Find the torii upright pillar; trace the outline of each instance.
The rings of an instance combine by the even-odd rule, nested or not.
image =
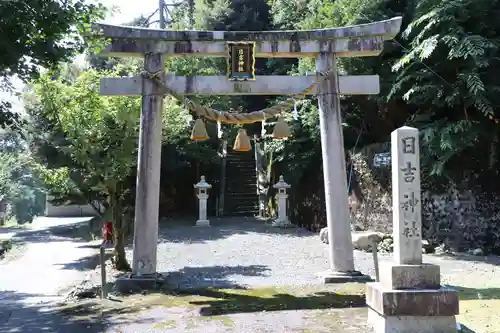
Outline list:
[[[318,85],[318,100],[324,183],[328,237],[328,246],[330,270],[323,274],[324,283],[329,283],[353,281],[367,281],[371,279],[367,276],[362,274],[354,269],[354,265],[351,228],[349,217],[344,146],[339,91],[339,82],[337,72],[337,60],[335,54],[329,53],[322,53],[316,57],[316,73],[323,73],[332,70],[336,72]]]
[[[150,278],[156,273],[157,255],[158,229],[159,199],[161,159],[162,125],[162,117],[164,94],[156,83],[149,80],[144,80],[141,85],[142,95],[138,157],[136,189],[133,249],[133,258],[132,269],[134,274],[144,279]],[[154,53],[147,53],[144,58],[144,69],[153,73],[164,70],[164,58],[162,54]]]

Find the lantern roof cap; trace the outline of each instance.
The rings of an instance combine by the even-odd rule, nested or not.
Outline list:
[[[280,175],[278,183],[274,184],[273,187],[273,188],[280,189],[287,189],[291,187],[291,185],[285,182],[284,179],[283,175]]]
[[[204,189],[208,189],[212,188],[212,185],[207,183],[205,179],[205,176],[201,176],[200,179],[200,181],[196,184],[193,186],[196,188]]]

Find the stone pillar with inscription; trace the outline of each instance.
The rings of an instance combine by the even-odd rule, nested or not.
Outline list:
[[[380,265],[380,282],[367,283],[366,301],[368,306],[368,321],[373,327],[375,333],[428,333],[435,332],[446,333],[457,332],[455,315],[459,313],[459,300],[455,291],[441,287],[440,282],[440,266],[422,263],[422,236],[420,180],[419,141],[418,129],[408,127],[402,127],[392,132],[391,139],[393,214],[394,262]]]

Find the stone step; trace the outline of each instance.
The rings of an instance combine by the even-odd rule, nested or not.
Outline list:
[[[253,178],[235,179],[234,178],[230,180],[226,180],[226,189],[231,187],[232,186],[238,188],[236,189],[243,188],[256,188],[257,184],[257,178]]]
[[[236,165],[234,164],[241,165],[246,165],[255,167],[255,162],[252,160],[243,160],[229,159],[231,160],[226,160],[226,165]]]
[[[246,200],[251,198],[258,197],[255,187],[253,189],[249,188],[243,189],[245,190],[232,188],[230,189],[226,189],[225,194],[228,199],[231,198],[236,198],[239,200]]]
[[[232,205],[228,204],[226,205],[225,205],[224,209],[228,211],[240,211],[245,210],[243,211],[254,210],[258,210],[258,204],[254,204],[238,205]]]
[[[236,206],[225,205],[224,210],[229,212],[246,211],[258,211],[258,205],[237,206]]]
[[[227,187],[225,193],[232,196],[240,196],[248,198],[249,197],[257,196],[256,186],[250,187],[239,187],[234,186],[234,187]]]
[[[252,159],[252,161],[255,157],[255,153],[254,152],[248,153],[240,153],[228,152],[226,156],[226,158],[239,159],[246,159],[244,160]]]
[[[226,173],[230,173],[232,171],[243,171],[247,173],[256,173],[255,167],[253,166],[246,166],[230,165],[226,165]]]
[[[257,177],[253,178],[247,178],[239,180],[235,180],[227,181],[226,179],[226,188],[228,188],[232,185],[236,186],[236,188],[251,187],[256,187],[257,185]]]
[[[248,197],[241,199],[237,199],[233,197],[228,197],[228,200],[224,200],[227,205],[245,205],[249,204],[253,205],[258,203],[258,199],[257,196],[252,196],[254,197]]]
[[[254,168],[255,170],[255,163],[251,162],[235,161],[227,161],[226,166],[226,167],[231,166],[237,166],[249,168]]]
[[[236,159],[226,159],[226,164],[238,164],[251,165],[255,166],[255,162],[254,160]]]
[[[227,163],[226,166],[226,170],[230,169],[231,170],[238,169],[250,171],[251,169],[254,173],[255,171],[255,165],[235,163]]]
[[[226,159],[226,161],[235,162],[249,163],[255,164],[255,160],[253,157],[249,158],[243,158],[236,156],[227,156]]]
[[[251,177],[257,177],[255,169],[248,169],[232,168],[228,168],[230,169],[226,169],[226,176],[228,177],[232,176],[231,180],[234,179],[246,178]]]
[[[255,210],[250,211],[246,211],[232,212],[228,212],[224,211],[224,216],[230,217],[243,216],[256,216],[258,215],[258,211],[257,210]]]
[[[249,200],[255,198],[257,198],[257,193],[255,192],[242,192],[232,191],[228,191],[227,190],[226,195],[229,194],[228,199],[233,200]]]

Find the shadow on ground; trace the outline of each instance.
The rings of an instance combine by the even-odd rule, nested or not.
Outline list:
[[[248,291],[248,294],[232,292],[214,289],[204,289],[206,290],[188,291],[180,291],[179,294],[190,295],[212,298],[214,300],[198,301],[189,302],[194,305],[203,306],[200,310],[200,314],[204,316],[225,315],[239,313],[262,312],[292,310],[335,309],[361,307],[365,307],[365,295],[345,295],[332,292],[320,292],[305,296],[297,296],[287,293],[279,293],[264,296],[252,295],[252,291]]]
[[[500,288],[468,288],[460,286],[448,285],[445,286],[456,290],[459,294],[460,300],[500,300]]]
[[[195,219],[186,219],[164,220],[160,223],[159,242],[187,243],[199,243],[228,237],[233,235],[250,233],[269,234],[298,237],[316,237],[317,235],[311,232],[301,228],[288,228],[286,229],[273,227],[265,221],[254,218],[242,217],[227,217],[223,218],[210,218],[211,227],[195,227]]]
[[[83,257],[75,261],[69,263],[59,264],[55,265],[61,267],[61,269],[72,270],[77,270],[81,271],[94,270],[100,263],[100,252],[92,255]],[[113,253],[109,251],[105,253],[105,259],[106,261],[113,257]],[[99,248],[99,244],[97,247],[91,245],[87,247],[94,248]]]
[[[88,221],[80,222],[66,225],[54,226],[41,230],[24,230],[17,233],[15,239],[23,242],[38,243],[61,242],[68,241],[69,238],[72,241],[85,243],[94,240],[97,236],[92,232]]]
[[[460,325],[460,329],[459,333],[480,333],[478,332],[477,332],[471,329],[465,325],[461,324]]]
[[[237,266],[214,266],[192,267],[185,267],[179,270],[161,274],[166,277],[167,286],[172,289],[203,288],[212,287],[230,289],[243,289],[247,287],[234,283],[228,277],[237,275],[254,277],[265,276],[269,270],[267,266],[259,265],[255,265],[243,266],[239,265]]]
[[[500,256],[493,255],[483,256],[476,256],[464,253],[454,253],[456,254],[448,253],[443,253],[441,254],[433,254],[430,256],[437,258],[451,260],[459,260],[475,262],[484,263],[492,265],[499,266],[500,264]]]
[[[126,322],[126,315],[131,312],[137,311],[136,308],[121,307],[116,308],[105,303],[113,301],[98,301],[92,300],[81,302],[77,304],[58,304],[50,303],[43,304],[43,297],[39,295],[4,292],[0,301],[0,332],[4,333],[37,332],[84,333],[98,333],[103,332],[108,323],[108,319],[123,316]],[[24,303],[31,298],[37,298],[37,305],[30,302],[29,306]]]

